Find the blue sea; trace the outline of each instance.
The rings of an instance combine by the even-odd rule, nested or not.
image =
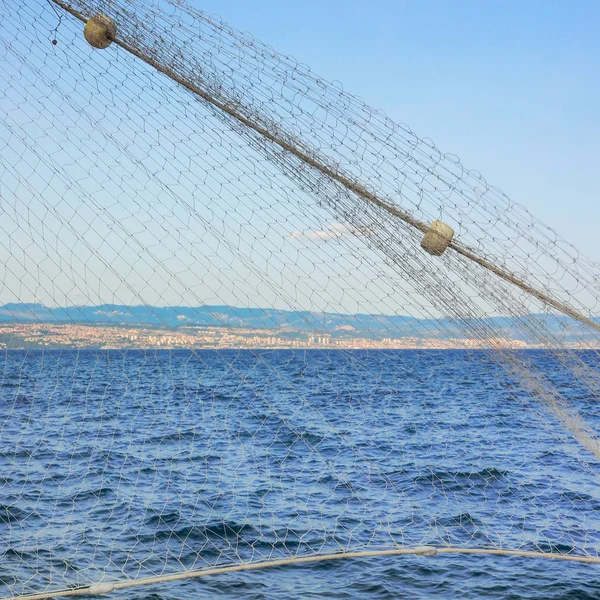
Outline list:
[[[14,351],[0,355],[0,597],[205,568],[289,557],[428,544],[469,548],[504,548],[596,556],[600,551],[600,465],[576,442],[544,404],[529,397],[515,375],[510,376],[486,351],[210,351],[73,351]],[[302,598],[363,599],[421,598],[600,599],[600,565],[527,558],[452,554],[432,557],[400,556],[340,560],[213,576],[122,590],[112,597],[144,600],[207,599],[289,600]],[[524,351],[512,354],[559,390],[598,432],[600,428],[598,403],[550,352]],[[582,352],[576,357],[597,369],[597,354]]]

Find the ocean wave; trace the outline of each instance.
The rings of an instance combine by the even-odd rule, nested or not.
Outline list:
[[[153,515],[146,519],[143,525],[144,530],[135,536],[142,543],[147,543],[153,541],[163,542],[167,540],[193,542],[197,543],[218,542],[238,544],[246,540],[257,540],[260,536],[260,532],[250,524],[227,521],[215,522],[204,525],[183,524],[180,513],[171,511],[160,515]]]
[[[13,505],[0,504],[0,522],[8,525],[12,525],[19,522],[24,520],[27,517],[28,513],[13,504]]]
[[[465,489],[465,484],[469,484],[473,486],[487,486],[492,485],[497,482],[505,482],[510,475],[510,471],[493,467],[489,467],[474,471],[463,471],[445,470],[431,471],[426,474],[421,474],[414,477],[413,482],[418,485],[424,485],[448,487],[457,487],[460,489]]]

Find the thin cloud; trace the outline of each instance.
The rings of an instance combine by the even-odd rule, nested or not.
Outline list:
[[[329,240],[357,236],[363,236],[368,234],[368,230],[365,228],[360,228],[349,226],[339,223],[335,223],[325,229],[319,230],[310,230],[296,231],[291,234],[291,237],[296,238],[305,238],[317,240]]]

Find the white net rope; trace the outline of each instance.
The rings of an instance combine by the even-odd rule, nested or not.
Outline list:
[[[461,163],[290,59],[175,0],[0,1],[0,363],[0,598],[43,597],[104,591],[171,578],[340,556],[443,551],[494,552],[600,562],[600,451],[597,440],[599,267]],[[116,23],[116,39],[104,50],[93,49],[83,38],[83,22],[100,13]],[[420,248],[424,234],[436,219],[453,226],[455,237],[441,257]]]

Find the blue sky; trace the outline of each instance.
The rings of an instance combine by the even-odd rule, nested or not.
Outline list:
[[[146,91],[163,80],[115,47],[104,52],[91,49],[83,40],[80,21],[65,20],[56,48],[49,43],[54,16],[43,0],[30,0],[30,9],[7,10],[14,23],[0,32],[6,51],[0,64],[0,109],[6,108],[6,127],[0,118],[0,142],[5,141],[4,189],[7,214],[0,226],[15,238],[4,248],[6,277],[0,301],[41,301],[54,305],[108,302],[120,303],[274,305],[286,295],[284,306],[345,311],[410,312],[416,299],[411,288],[399,293],[402,281],[377,276],[378,263],[356,276],[363,264],[345,248],[294,235],[298,231],[330,231],[331,218],[277,178],[282,176],[259,156],[261,168],[255,172],[256,155],[240,147],[221,146],[222,125],[193,105],[194,119],[185,112],[189,98],[165,85],[155,107]],[[595,234],[600,213],[595,177],[598,166],[600,86],[597,80],[600,52],[594,29],[600,10],[593,4],[579,3],[575,13],[564,4],[538,3],[492,3],[310,2],[296,4],[191,2],[208,13],[219,13],[225,21],[311,66],[313,72],[338,81],[373,107],[384,109],[393,120],[406,123],[421,137],[430,137],[441,150],[459,155],[467,168],[474,168],[595,260],[600,260]],[[170,149],[173,140],[184,154],[192,141],[194,168]],[[175,197],[198,204],[194,223]],[[31,28],[26,21],[39,11],[46,15]],[[189,235],[184,252],[178,244],[179,230]],[[263,274],[272,277],[272,289],[264,286]],[[239,228],[235,218],[246,219],[246,229]],[[163,225],[177,235],[165,238]],[[64,182],[80,186],[65,191]],[[10,174],[19,172],[20,184]]]
[[[600,259],[600,245],[596,242],[600,211],[600,194],[597,183],[600,165],[600,2],[585,0],[559,2],[547,0],[478,1],[386,0],[305,0],[296,3],[255,0],[192,0],[193,5],[209,13],[219,14],[225,21],[307,64],[319,75],[342,82],[347,90],[362,97],[369,105],[385,110],[392,119],[408,124],[418,135],[431,138],[441,150],[459,155],[466,166],[478,170],[489,180],[596,261]]]

